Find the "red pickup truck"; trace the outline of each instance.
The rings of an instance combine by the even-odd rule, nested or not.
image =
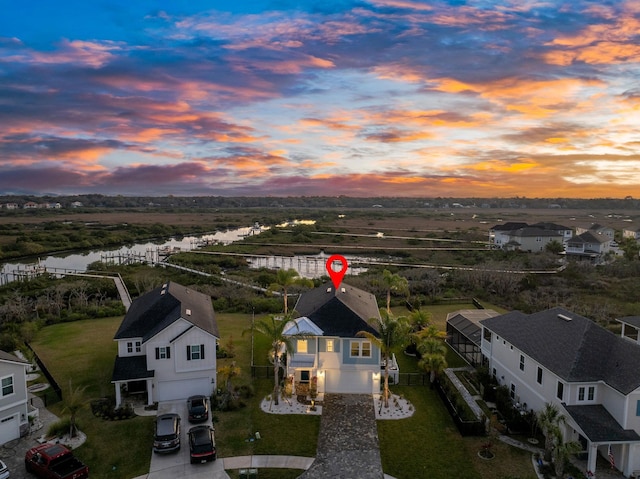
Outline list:
[[[27,471],[34,474],[41,479],[86,479],[89,475],[88,467],[75,457],[69,449],[63,445],[59,444],[43,444],[28,450],[25,456],[25,466]]]

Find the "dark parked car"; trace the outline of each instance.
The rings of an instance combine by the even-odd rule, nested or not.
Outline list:
[[[176,451],[180,449],[180,437],[181,419],[179,415],[174,413],[168,413],[157,416],[156,420],[155,433],[153,448],[154,452],[161,453]]]
[[[188,418],[190,422],[203,422],[208,420],[208,406],[207,397],[203,395],[196,395],[188,398],[187,402],[188,414]]]
[[[214,430],[211,426],[202,425],[193,427],[188,431],[190,450],[190,462],[193,464],[216,460],[216,450],[214,434]]]

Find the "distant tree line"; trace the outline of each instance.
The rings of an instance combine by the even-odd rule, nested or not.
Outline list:
[[[75,209],[79,212],[97,208],[109,209],[114,208],[176,209],[245,208],[417,208],[454,208],[461,207],[506,208],[534,208],[607,209],[637,209],[640,205],[640,200],[628,197],[622,199],[610,198],[581,199],[567,198],[529,198],[523,197],[501,198],[453,197],[369,197],[323,196],[259,197],[246,196],[240,197],[214,196],[134,196],[87,194],[89,195],[60,196],[8,195],[0,196],[0,204],[13,203],[20,205],[29,202],[52,202],[61,203],[63,209],[70,209],[75,202]],[[60,213],[60,210],[37,210],[27,212],[34,215],[39,211],[49,214]],[[0,213],[19,215],[21,210],[8,210],[1,208]]]

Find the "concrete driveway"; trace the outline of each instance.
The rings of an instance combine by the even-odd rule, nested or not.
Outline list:
[[[175,413],[179,414],[182,420],[181,425],[181,447],[179,451],[171,453],[165,454],[152,453],[149,473],[146,479],[173,479],[177,477],[183,478],[196,479],[204,478],[227,479],[229,477],[224,470],[222,462],[219,460],[202,464],[191,464],[190,459],[188,439],[188,430],[196,424],[190,424],[188,420],[187,405],[187,400],[170,401],[163,402],[158,405],[158,415],[168,413]],[[211,411],[207,422],[198,424],[211,425]]]

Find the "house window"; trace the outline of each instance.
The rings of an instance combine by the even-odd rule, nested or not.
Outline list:
[[[131,354],[132,352],[133,354],[133,343],[131,342],[127,342],[127,353]]]
[[[299,353],[304,354],[308,353],[308,341],[306,340],[297,340],[297,341],[296,351]]]
[[[140,341],[136,341],[135,344],[135,351],[136,353],[140,353],[141,351],[141,343]]]
[[[309,383],[310,377],[310,371],[308,370],[303,370],[301,371],[300,372],[300,383]]]
[[[334,352],[334,342],[332,339],[328,339],[326,342],[326,351],[329,352]]]
[[[135,352],[140,354],[141,350],[141,342],[139,341],[134,342],[127,342],[127,352],[131,355],[134,351],[134,344],[135,346]]]
[[[558,381],[557,386],[557,398],[561,400],[563,399],[563,389],[564,387],[562,382]]]
[[[516,393],[516,385],[513,383],[512,382],[510,389],[510,395],[511,399],[515,399]]]
[[[351,357],[371,357],[371,343],[368,341],[361,341],[363,342],[356,341],[352,341],[350,349]]]
[[[637,400],[636,407],[636,416],[640,416],[640,400]]]
[[[1,379],[1,384],[2,392],[1,396],[4,397],[10,395],[14,393],[13,376],[8,376]]]
[[[588,389],[588,399],[589,401],[593,401],[595,397],[595,388],[594,386],[590,386]]]
[[[543,372],[542,368],[538,367],[537,370],[537,382],[538,384],[542,384]]]
[[[491,338],[492,336],[491,331],[485,328],[483,330],[483,337],[485,341],[490,342],[491,342]]]
[[[520,358],[519,367],[521,371],[524,371],[525,367],[525,359],[523,355],[520,355]]]
[[[579,387],[578,392],[578,401],[584,401],[585,399],[585,388],[583,387]]]
[[[199,345],[187,345],[187,360],[200,360],[205,358],[204,351],[204,344]]]
[[[170,347],[168,346],[166,347],[156,347],[155,350],[155,355],[157,360],[162,359],[170,359]]]

